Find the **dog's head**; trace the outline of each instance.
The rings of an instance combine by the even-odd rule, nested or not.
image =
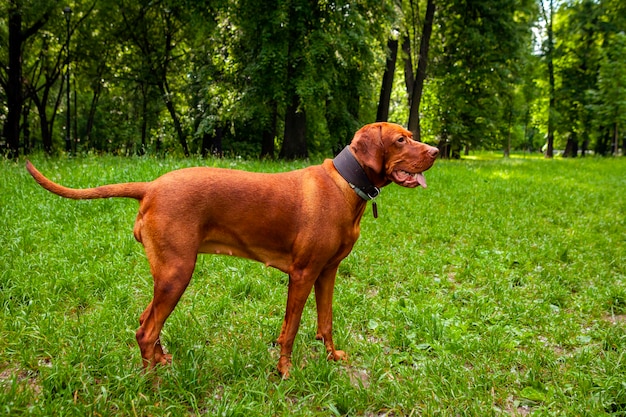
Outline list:
[[[426,189],[426,182],[423,172],[429,169],[434,163],[439,152],[437,148],[414,140],[411,132],[396,124],[388,123],[373,123],[365,126],[357,131],[350,145],[351,150],[364,169],[370,180],[376,187],[381,187],[393,182],[404,187],[414,188],[419,185]]]

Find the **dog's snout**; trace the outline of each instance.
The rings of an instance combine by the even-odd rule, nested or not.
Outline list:
[[[434,159],[438,156],[439,152],[439,149],[436,147],[430,147],[428,151],[429,156]]]

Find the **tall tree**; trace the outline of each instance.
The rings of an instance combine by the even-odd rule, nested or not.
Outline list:
[[[64,66],[65,57],[67,53],[64,48],[59,48],[55,50],[47,45],[49,41],[48,37],[42,37],[42,42],[37,59],[25,79],[24,86],[28,98],[33,101],[37,109],[40,127],[40,132],[43,148],[46,153],[51,154],[53,150],[53,132],[54,123],[60,107],[63,89],[66,84],[58,85],[62,78],[63,70],[67,70]],[[68,125],[65,129],[69,129]]]
[[[547,146],[545,154],[546,158],[552,158],[554,151],[554,136],[557,112],[556,107],[556,89],[555,84],[554,55],[555,45],[553,25],[555,11],[554,4],[554,0],[546,0],[540,0],[541,12],[545,26],[546,34],[544,45],[544,55],[548,71],[549,85],[548,131],[547,132]],[[544,4],[547,1],[548,5]]]
[[[506,111],[506,102],[513,103],[507,96],[514,80],[520,76],[519,60],[525,51],[533,15],[533,2],[529,0],[510,1],[506,0],[474,1],[457,0],[444,3],[438,10],[437,17],[438,25],[434,71],[435,77],[434,85],[436,102],[433,125],[438,133],[443,157],[459,157],[463,147],[489,147],[503,142],[502,135],[509,123],[509,115]]]
[[[390,11],[378,2],[366,0],[355,2],[312,3],[304,0],[277,0],[270,5],[244,0],[228,16],[234,24],[231,33],[232,48],[228,54],[240,64],[236,87],[240,92],[239,102],[247,112],[237,109],[237,114],[248,120],[254,120],[262,132],[264,154],[276,143],[282,142],[279,156],[286,158],[302,157],[307,155],[311,146],[328,150],[352,135],[359,123],[362,96],[371,96],[374,70],[373,63],[380,54],[377,50],[386,25],[381,25]]]
[[[306,47],[306,39],[316,24],[315,17],[317,10],[298,0],[294,0],[287,11],[288,43],[286,57],[287,68],[285,81],[286,85],[286,107],[284,121],[284,130],[282,146],[279,157],[289,159],[308,157],[307,139],[306,135],[307,125],[306,108],[298,89],[299,79],[306,71],[304,51]]]
[[[25,3],[19,0],[10,0],[3,8],[8,18],[8,54],[7,61],[3,63],[0,83],[6,92],[8,112],[3,129],[3,134],[7,140],[9,157],[17,158],[19,154],[19,143],[20,119],[24,103],[22,58],[24,46],[27,40],[37,33],[48,21],[55,5],[45,1]]]
[[[423,28],[421,33],[419,54],[418,59],[417,73],[415,79],[412,83],[412,88],[410,96],[410,108],[409,112],[408,129],[413,133],[415,140],[421,140],[420,117],[420,106],[428,61],[428,57],[433,24],[435,12],[435,5],[434,0],[427,0],[427,4]]]
[[[186,3],[175,0],[159,2],[144,1],[137,3],[126,3],[122,0],[120,12],[123,21],[124,32],[128,37],[139,53],[141,58],[141,67],[138,72],[140,77],[139,82],[157,88],[170,116],[180,145],[185,155],[189,156],[189,149],[187,141],[187,134],[183,128],[175,102],[176,92],[171,88],[170,73],[174,64],[184,53],[181,49],[181,41],[180,37],[184,27],[188,21],[186,17]]]
[[[398,40],[394,38],[390,38],[387,43],[387,55],[385,69],[383,76],[379,98],[376,120],[378,122],[385,122],[388,120],[390,103],[391,99],[395,71],[398,52]]]
[[[584,155],[592,135],[592,118],[589,91],[597,89],[600,54],[600,27],[602,10],[594,0],[582,0],[564,5],[559,12],[561,16],[554,30],[556,38],[555,74],[560,80],[559,86],[556,90],[557,101],[556,105],[559,118],[557,125],[557,130],[566,135],[567,141],[563,155],[565,157],[576,157],[581,147]]]
[[[287,69],[287,52],[289,40],[285,23],[288,13],[288,2],[277,0],[262,3],[255,0],[241,0],[230,15],[235,29],[228,32],[225,40],[232,44],[227,54],[240,64],[237,72],[223,71],[230,75],[231,88],[239,93],[238,105],[234,108],[233,117],[247,123],[253,122],[261,140],[260,156],[274,158],[276,151],[276,140],[279,135],[278,124],[284,110],[285,84]]]
[[[611,150],[613,155],[617,155],[620,147],[620,135],[625,136],[623,132],[626,121],[626,72],[624,66],[626,59],[626,35],[623,31],[610,37],[601,62],[599,72],[598,89],[592,93],[595,99],[595,104],[591,106],[597,112],[599,125],[610,126]],[[626,145],[622,150],[626,153]]]

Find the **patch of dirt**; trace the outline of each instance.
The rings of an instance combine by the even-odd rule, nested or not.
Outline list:
[[[608,315],[608,314],[603,317],[604,320],[609,322],[613,324],[614,325],[626,323],[626,315],[622,314],[623,315]]]
[[[369,380],[370,380],[369,374],[368,374],[367,370],[350,367],[347,367],[346,370],[350,379],[350,384],[357,388],[368,388],[370,384]]]
[[[506,402],[506,406],[503,411],[508,415],[516,417],[523,417],[528,416],[532,413],[532,408],[528,405],[520,404],[520,401],[515,400],[513,397],[508,397]]]
[[[31,390],[35,396],[39,396],[42,391],[42,387],[38,380],[38,374],[32,371],[23,370],[16,367],[8,367],[0,372],[0,386],[5,386],[11,384],[14,379],[16,380],[18,384]]]

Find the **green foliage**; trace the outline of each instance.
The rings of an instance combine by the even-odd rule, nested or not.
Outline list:
[[[623,72],[623,57],[618,57],[621,53],[619,43],[615,41],[626,28],[625,11],[623,2],[608,0],[598,2],[586,0],[563,2],[554,17],[555,27],[556,49],[554,58],[556,85],[556,104],[555,113],[556,145],[570,151],[572,157],[580,147],[584,151],[591,149],[600,154],[610,153],[614,121],[608,120],[605,115],[615,104],[624,100],[623,90],[620,92],[619,74]],[[610,60],[613,67],[607,74],[607,64]],[[616,55],[617,61],[612,60],[612,55]],[[606,95],[610,89],[610,100]]]
[[[272,155],[284,141],[287,119],[295,111],[306,115],[305,154],[326,155],[349,141],[357,127],[374,120],[389,37],[408,38],[411,51],[400,50],[393,94],[389,120],[406,124],[409,110],[405,68],[416,69],[426,1],[384,2],[369,0],[335,2],[226,0],[189,2],[180,0],[130,2],[126,0],[100,2],[73,0],[70,24],[71,122],[70,135],[77,153],[141,154],[206,153],[209,141],[221,139],[224,153],[249,156]],[[621,34],[626,30],[626,11],[623,0],[570,0],[558,2],[554,12],[554,43],[555,105],[548,111],[550,91],[545,59],[545,25],[534,0],[451,1],[437,2],[420,118],[424,139],[458,155],[462,149],[537,149],[543,145],[551,114],[556,146],[573,151],[582,147],[606,155],[620,136],[623,95],[620,74],[624,74]],[[34,0],[0,2],[0,121],[3,125],[0,148],[7,149],[15,123],[9,124],[9,69],[10,17],[13,10],[21,17],[21,35],[29,34],[20,48],[23,106],[10,114],[19,115],[20,145],[24,153],[40,148],[53,154],[65,148],[67,25],[61,4]]]
[[[594,117],[591,113],[589,91],[595,89],[597,84],[597,74],[600,62],[599,55],[601,51],[598,47],[601,35],[598,24],[602,11],[593,1],[581,1],[573,4],[567,8],[563,8],[559,13],[556,30],[558,55],[556,63],[561,81],[557,99],[560,124],[559,129],[563,136],[576,135],[583,141],[593,137],[594,126],[589,122]]]
[[[174,365],[144,376],[134,337],[138,316],[150,300],[152,284],[144,253],[131,234],[138,203],[131,200],[70,201],[49,194],[34,183],[20,163],[0,162],[0,246],[0,414],[7,415],[424,415],[617,415],[626,410],[624,351],[626,347],[626,251],[623,189],[626,167],[624,159],[547,160],[515,156],[505,161],[492,153],[461,161],[439,161],[427,174],[429,189],[409,190],[391,184],[378,199],[380,218],[373,219],[368,208],[362,223],[362,235],[351,255],[340,266],[335,295],[335,339],[350,354],[348,363],[327,363],[322,344],[316,341],[314,300],[309,300],[295,346],[293,376],[282,382],[275,371],[278,353],[273,343],[279,331],[285,308],[286,276],[257,263],[228,257],[200,256],[192,283],[164,328],[163,342],[174,356]],[[226,159],[85,157],[53,159],[33,155],[34,164],[53,179],[76,188],[130,180],[149,180],[172,169],[202,164],[259,171],[282,171],[303,167],[302,162],[280,163]]]
[[[536,14],[534,2],[528,1],[502,1],[478,2],[452,1],[439,6],[437,15],[440,22],[440,29],[436,34],[434,61],[434,76],[438,81],[432,85],[436,90],[434,96],[438,102],[428,105],[433,111],[431,124],[437,140],[447,142],[457,153],[462,146],[481,147],[501,146],[512,122],[513,112],[520,106],[514,106],[516,99],[521,93],[522,81],[531,81],[523,77],[527,64],[530,41],[529,30]]]
[[[595,121],[595,127],[600,128],[603,126],[611,127],[614,142],[620,138],[620,129],[624,129],[626,125],[626,73],[624,65],[626,61],[626,35],[623,31],[611,37],[608,41],[610,46],[605,50],[599,66],[597,90],[591,90],[589,91],[594,103],[589,105],[590,109],[596,114]]]
[[[379,23],[389,12],[380,2],[321,3],[313,7],[307,2],[289,2],[279,1],[272,5],[250,1],[240,1],[231,16],[233,24],[230,54],[241,65],[235,76],[236,88],[241,94],[234,111],[245,123],[253,123],[256,130],[276,130],[276,117],[282,121],[293,94],[297,94],[307,115],[307,126],[310,131],[308,145],[314,153],[327,150],[349,141],[360,124],[360,97],[370,97],[376,81],[371,66],[381,62],[379,50],[383,36],[378,29]],[[374,20],[369,16],[379,16]]]

